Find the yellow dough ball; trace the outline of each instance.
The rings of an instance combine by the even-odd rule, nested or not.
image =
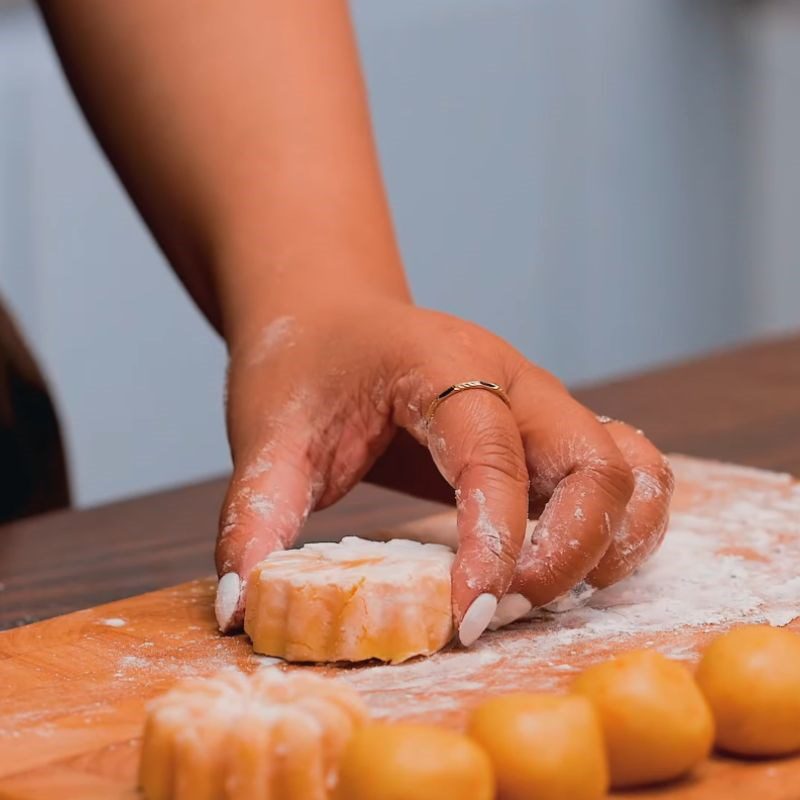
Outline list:
[[[598,711],[607,747],[612,786],[618,788],[656,783],[676,778],[686,773],[709,755],[713,742],[713,718],[705,700],[687,668],[652,651],[635,651],[589,668],[573,682],[573,691],[590,699]]]
[[[494,779],[489,758],[480,747],[465,735],[443,728],[409,724],[373,724],[366,726],[351,739],[341,763],[337,799],[342,800],[490,800],[494,797]]]
[[[608,770],[602,733],[597,715],[591,703],[583,697],[520,693],[490,699],[475,709],[470,718],[468,732],[488,753],[495,771],[500,800],[595,800],[605,797],[608,787]]]
[[[716,724],[716,743],[720,748],[733,753],[752,756],[777,756],[800,750],[800,636],[790,631],[766,626],[742,626],[720,636],[707,648],[698,667],[696,679],[712,710]]]

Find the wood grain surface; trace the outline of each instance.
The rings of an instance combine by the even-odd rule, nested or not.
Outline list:
[[[663,450],[738,463],[800,475],[800,336],[754,344],[641,375],[580,390],[575,393],[580,400],[600,413],[623,419],[639,426]]]
[[[268,662],[254,654],[245,637],[222,637],[216,632],[212,608],[215,580],[203,579],[0,633],[0,800],[37,800],[41,798],[136,798],[135,777],[145,702],[183,677],[212,674],[231,665],[248,672]],[[521,623],[483,638],[476,649],[467,652],[457,649],[406,665],[340,668],[290,667],[320,670],[358,687],[374,713],[384,718],[411,718],[459,726],[471,704],[488,695],[514,690],[553,690],[562,687],[579,669],[624,650],[647,645],[691,662],[711,636],[734,621],[756,619],[766,611],[786,613],[787,608],[750,601],[716,625],[647,624],[638,592],[648,581],[637,576],[615,590],[622,593],[606,602],[611,619],[622,617],[625,607],[634,604],[636,625],[590,631],[580,625],[571,629],[565,615]],[[696,531],[703,543],[713,540],[713,559],[733,556],[738,576],[722,571],[730,590],[755,585],[779,586],[800,572],[797,510],[800,498],[796,484],[784,478],[687,459],[676,459],[678,486],[674,509],[674,537],[682,525]],[[800,757],[751,762],[715,757],[684,781],[654,789],[619,794],[630,800],[661,798],[668,800],[794,800],[800,796]],[[752,508],[763,500],[768,514],[758,521],[759,535],[748,538]],[[788,596],[789,619],[800,606],[800,597]],[[649,589],[657,601],[661,588],[654,583]],[[270,662],[269,669],[287,668]]]
[[[219,479],[89,510],[53,513],[0,527],[0,629],[22,624],[185,581],[208,573],[212,567],[212,545],[225,479]],[[663,449],[800,474],[800,335],[787,339],[757,344],[575,392],[578,398],[598,412],[626,420],[641,427]],[[334,508],[313,516],[307,528],[311,539],[337,532],[359,533],[433,512],[430,504],[363,484]]]

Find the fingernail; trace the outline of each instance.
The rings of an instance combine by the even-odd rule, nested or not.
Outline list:
[[[497,606],[497,610],[489,624],[489,629],[494,631],[519,619],[529,612],[532,608],[531,602],[521,594],[517,593],[510,593],[501,598]]]
[[[498,605],[497,597],[489,593],[484,593],[475,598],[463,618],[459,628],[459,640],[463,646],[468,647],[475,642],[486,629],[493,617]]]
[[[229,630],[239,602],[241,591],[241,580],[238,574],[234,572],[228,572],[219,579],[215,601],[215,615],[220,631],[224,633]]]

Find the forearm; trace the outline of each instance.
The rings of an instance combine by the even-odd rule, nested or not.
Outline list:
[[[200,306],[231,343],[277,315],[290,313],[307,300],[365,290],[406,299],[408,294],[381,181],[353,34],[345,0],[237,0],[236,4],[191,0],[112,2],[103,0],[44,0],[40,3],[68,76],[93,129],[162,248]]]

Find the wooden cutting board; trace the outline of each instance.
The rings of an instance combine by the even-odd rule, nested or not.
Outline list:
[[[678,485],[669,535],[657,557],[635,577],[591,598],[588,606],[564,613],[549,613],[486,636],[470,652],[453,648],[432,658],[395,666],[312,668],[347,681],[362,691],[375,716],[383,718],[410,718],[458,726],[476,698],[509,690],[559,690],[581,668],[625,649],[648,646],[690,663],[711,635],[741,621],[765,621],[800,628],[800,522],[800,485],[786,476],[674,456]],[[204,579],[0,633],[0,798],[19,800],[62,798],[118,800],[137,797],[135,777],[145,702],[183,677],[209,674],[231,666],[246,670],[286,667],[253,654],[244,636],[223,638],[216,633],[212,608],[215,581]],[[657,789],[623,794],[628,798],[797,800],[800,796],[800,758],[749,763],[715,756],[686,781]],[[452,518],[438,516],[402,531],[406,536],[445,539],[452,534]]]

